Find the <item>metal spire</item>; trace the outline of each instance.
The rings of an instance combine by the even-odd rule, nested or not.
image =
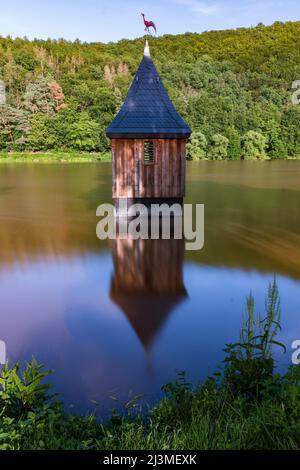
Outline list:
[[[144,51],[144,56],[146,57],[150,57],[150,50],[148,40],[146,40]]]

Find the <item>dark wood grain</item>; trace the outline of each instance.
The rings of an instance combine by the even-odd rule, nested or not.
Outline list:
[[[114,198],[142,198],[183,197],[185,192],[185,172],[186,150],[186,141],[183,139],[160,139],[154,140],[154,162],[144,162],[144,157],[143,153],[144,145],[144,140],[140,139],[112,139],[113,164],[113,180],[112,189]]]

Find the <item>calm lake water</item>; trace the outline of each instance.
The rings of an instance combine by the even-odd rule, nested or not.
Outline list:
[[[143,394],[145,402],[152,403],[159,398],[162,385],[176,378],[176,374],[184,370],[195,383],[214,372],[222,361],[224,345],[237,339],[247,294],[252,290],[260,312],[264,307],[264,297],[268,283],[276,272],[281,297],[283,330],[280,338],[288,347],[288,353],[276,352],[281,368],[291,363],[291,343],[300,336],[300,162],[210,162],[188,163],[186,202],[205,203],[205,248],[198,252],[185,252],[181,241],[120,241],[100,242],[96,237],[96,209],[99,204],[111,201],[111,164],[32,164],[0,165],[0,339],[6,342],[8,360],[13,361],[30,359],[33,354],[38,361],[55,370],[52,380],[56,391],[62,392],[64,403],[74,411],[84,413],[95,409],[103,415],[116,405],[115,396],[123,403],[134,395]]]

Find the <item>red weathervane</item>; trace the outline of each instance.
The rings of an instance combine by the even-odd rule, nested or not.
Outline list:
[[[157,30],[155,25],[153,21],[147,21],[145,18],[144,12],[140,14],[142,15],[145,27],[145,31],[146,31],[150,34],[151,34],[150,31],[151,26],[154,30],[156,34],[157,32]]]

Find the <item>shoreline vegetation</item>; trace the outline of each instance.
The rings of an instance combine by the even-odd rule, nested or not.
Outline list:
[[[21,371],[19,364],[12,367],[5,365],[0,375],[0,450],[20,450],[24,449],[39,450],[53,449],[84,450],[169,450],[242,449],[300,449],[300,367],[291,366],[285,374],[278,374],[273,356],[273,346],[285,350],[285,346],[276,340],[280,329],[280,300],[275,278],[267,290],[265,313],[257,316],[253,295],[247,297],[246,312],[238,342],[226,345],[224,363],[222,368],[198,387],[193,387],[184,374],[179,374],[177,380],[163,387],[164,396],[160,402],[145,412],[139,408],[138,397],[127,403],[123,413],[113,412],[110,421],[103,423],[96,420],[95,416],[80,417],[65,413],[61,402],[54,396],[49,396],[49,387],[45,382],[51,372],[42,372],[43,366],[37,364],[34,359]]]
[[[17,163],[49,163],[47,164],[56,163],[90,163],[103,162],[107,163],[112,161],[111,153],[109,152],[102,153],[98,152],[81,152],[54,151],[50,152],[0,152],[0,164]],[[187,161],[216,161],[208,158],[196,159],[196,160],[187,158]],[[251,160],[252,161],[278,161],[279,159],[265,158],[261,160],[257,159]],[[290,157],[292,156],[279,160],[300,160],[300,156]],[[217,161],[229,162],[234,161],[248,161],[250,160],[234,160],[228,158]]]
[[[0,164],[7,163],[82,163],[105,162],[111,162],[111,153],[107,152],[103,153],[91,152],[74,152],[55,151],[51,152],[0,152]]]

